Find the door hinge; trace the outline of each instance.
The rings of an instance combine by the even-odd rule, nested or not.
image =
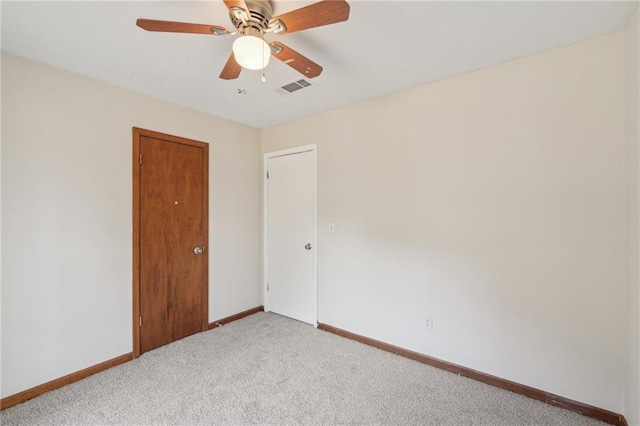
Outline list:
[[[269,291],[269,284],[267,284],[267,291]]]
[[[142,316],[139,316],[139,327],[142,327]]]
[[[269,179],[269,171],[267,171],[266,174],[267,179]]]
[[[143,163],[143,157],[141,153],[139,156],[139,164],[142,165]]]

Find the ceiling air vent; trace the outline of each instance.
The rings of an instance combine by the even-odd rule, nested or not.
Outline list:
[[[301,78],[300,80],[295,81],[285,85],[277,89],[278,92],[282,94],[290,94],[301,90],[308,87],[312,86],[310,82]]]

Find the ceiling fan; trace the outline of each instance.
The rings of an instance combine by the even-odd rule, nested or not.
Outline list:
[[[148,31],[202,34],[219,36],[240,35],[233,43],[233,49],[219,77],[226,80],[237,79],[242,69],[259,70],[266,67],[272,55],[276,58],[308,78],[317,77],[323,71],[322,67],[279,41],[265,42],[264,34],[286,34],[345,21],[349,18],[350,5],[344,0],[323,0],[275,17],[272,16],[272,6],[270,0],[223,0],[229,11],[230,19],[236,30],[231,32],[223,26],[143,19],[138,19],[136,25]]]

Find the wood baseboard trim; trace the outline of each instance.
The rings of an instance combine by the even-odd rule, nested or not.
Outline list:
[[[0,411],[24,402],[45,393],[59,388],[75,382],[97,373],[118,365],[125,363],[133,359],[133,353],[128,353],[117,357],[89,367],[84,369],[53,380],[10,396],[0,399]]]
[[[208,329],[210,330],[251,315],[260,312],[264,311],[264,306],[261,305],[254,308],[249,309],[233,315],[220,319],[214,321],[209,324]]]
[[[623,415],[563,397],[518,383],[432,357],[363,336],[322,323],[318,323],[318,329],[368,345],[438,368],[503,389],[556,406],[564,408],[592,418],[600,420],[613,425],[622,426],[627,426],[627,422]]]

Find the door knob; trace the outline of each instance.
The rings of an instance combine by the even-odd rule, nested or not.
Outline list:
[[[307,250],[311,250],[312,247],[310,243],[307,244],[303,247]]]
[[[193,250],[194,254],[199,255],[205,252],[204,247],[195,247]]]

